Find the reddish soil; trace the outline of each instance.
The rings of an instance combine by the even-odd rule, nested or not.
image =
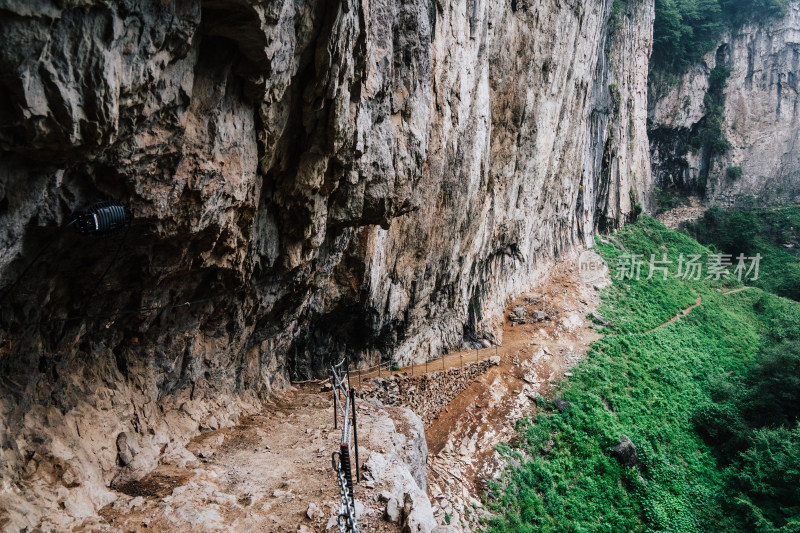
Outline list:
[[[123,496],[118,503],[103,509],[100,523],[88,524],[84,530],[113,529],[126,531],[223,530],[230,528],[252,531],[296,531],[302,525],[318,532],[325,529],[338,488],[329,462],[339,433],[332,429],[331,393],[320,393],[319,385],[309,384],[274,399],[271,406],[259,415],[245,417],[238,426],[200,434],[187,447],[200,460],[183,468],[164,464],[140,481],[124,484],[117,489]],[[486,480],[496,476],[503,464],[494,447],[500,442],[513,440],[515,422],[536,409],[533,399],[538,395],[551,397],[554,387],[584,355],[589,345],[601,337],[585,316],[599,305],[599,292],[595,287],[579,282],[572,262],[565,262],[555,267],[549,279],[535,290],[515,301],[507,311],[522,305],[530,318],[534,311],[545,311],[546,320],[518,325],[505,321],[502,347],[480,350],[478,357],[500,356],[500,365],[492,367],[449,403],[426,431],[429,452],[429,489],[433,501],[479,498]],[[364,531],[397,531],[397,526],[386,523],[372,493],[362,484],[356,486],[356,497],[374,509],[360,520]],[[475,357],[475,351],[456,352],[426,365],[429,371],[455,367]],[[359,425],[359,441],[365,444],[371,441],[368,409]],[[310,521],[305,515],[309,503],[315,503],[324,515]],[[661,326],[677,321],[703,302],[699,300]],[[413,367],[414,374],[426,372],[425,364]],[[369,455],[365,445],[360,461]],[[411,367],[400,371],[411,375]],[[747,287],[726,292],[737,293]]]
[[[502,464],[494,446],[514,437],[514,423],[531,411],[535,394],[550,396],[555,383],[562,378],[565,372],[582,358],[590,344],[601,337],[585,316],[599,306],[599,292],[592,286],[579,282],[573,262],[569,261],[557,266],[547,281],[535,290],[519,298],[509,306],[506,315],[516,306],[525,306],[529,318],[534,309],[544,310],[547,320],[517,326],[507,319],[504,325],[502,346],[498,348],[501,364],[487,371],[452,401],[426,431],[429,453],[429,479],[440,486],[445,493],[478,496],[486,480],[497,475]],[[448,364],[453,367],[459,363],[451,357]]]

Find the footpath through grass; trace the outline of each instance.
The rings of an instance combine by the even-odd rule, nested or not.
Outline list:
[[[596,248],[612,268],[626,254],[642,254],[647,262],[652,254],[672,261],[666,281],[659,274],[647,281],[649,267],[645,264],[640,279],[616,280],[605,292],[600,314],[612,324],[605,329],[611,334],[597,342],[556,394],[571,404],[563,413],[543,401],[534,414],[518,423],[518,439],[500,450],[518,461],[519,467],[508,470],[501,482],[490,484],[485,500],[498,517],[486,525],[491,532],[623,532],[646,531],[682,532],[754,531],[749,521],[758,519],[766,493],[774,488],[766,479],[759,494],[735,480],[733,469],[742,472],[742,454],[751,449],[752,425],[741,417],[741,449],[728,451],[704,429],[702,414],[720,403],[720,385],[748,376],[763,347],[800,338],[800,304],[753,288],[730,295],[721,291],[742,286],[729,280],[689,280],[676,278],[680,255],[699,254],[705,257],[711,252],[685,234],[668,229],[648,216],[639,221],[619,231],[613,240],[599,243]],[[625,434],[635,443],[643,468],[624,467],[609,453]],[[800,531],[792,527],[792,510],[779,510],[765,518],[759,531]],[[790,444],[782,457],[789,470],[800,463],[792,454],[800,450],[798,435],[782,440]],[[676,322],[646,334],[700,298],[703,304]],[[764,471],[763,457],[774,452],[768,445],[755,453],[751,470]],[[800,500],[800,493],[790,487],[781,497]],[[729,404],[730,415],[738,421],[738,404]],[[780,429],[797,433],[796,422]]]
[[[689,225],[688,230],[697,240],[713,249],[717,249],[735,257],[740,254],[751,256],[759,254],[763,257],[760,270],[762,274],[752,285],[785,297],[800,301],[800,207],[787,207],[787,208],[764,210],[725,210],[718,208],[712,208],[707,211],[702,219]]]

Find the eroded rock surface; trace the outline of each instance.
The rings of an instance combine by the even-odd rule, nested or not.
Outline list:
[[[771,205],[800,202],[800,153],[796,148],[800,131],[798,120],[799,89],[797,74],[800,64],[800,2],[794,0],[788,3],[786,16],[779,18],[765,18],[725,32],[717,46],[699,64],[691,66],[673,85],[661,84],[654,85],[650,100],[650,134],[654,181],[659,187],[683,189],[691,192],[705,188],[705,200],[714,205]],[[688,145],[709,114],[705,102],[711,73],[718,64],[730,69],[725,92],[726,98],[722,118],[722,133],[731,148],[725,153],[711,153],[705,148],[693,152]],[[736,172],[727,169],[741,167],[741,176]]]
[[[0,11],[0,299],[0,450],[3,520],[12,527],[33,526],[48,512],[79,519],[110,502],[108,487],[144,477],[165,453],[173,460],[186,459],[183,446],[195,433],[231,425],[289,379],[318,375],[346,348],[354,362],[374,363],[380,358],[406,362],[501,333],[497,321],[508,298],[528,288],[557,257],[590,241],[592,233],[625,223],[638,202],[648,207],[649,168],[645,134],[646,82],[653,12],[653,1],[629,2],[619,18],[611,21],[612,2],[454,1],[259,1],[228,0],[31,2],[7,0]],[[88,239],[64,228],[77,210],[109,197],[127,203],[135,213],[131,229],[103,239]]]
[[[186,448],[187,460],[181,465],[173,461],[165,461],[143,479],[126,483],[113,492],[114,502],[100,510],[100,517],[88,517],[79,526],[78,531],[170,532],[175,531],[244,531],[307,532],[338,531],[339,493],[336,476],[331,466],[331,452],[339,450],[342,426],[335,430],[331,412],[332,394],[319,394],[319,386],[309,385],[300,390],[279,393],[261,414],[243,418],[236,426],[206,432],[193,439]],[[382,408],[372,403],[358,401],[359,447],[362,479],[354,484],[357,523],[362,531],[379,533],[400,532],[401,519],[426,525],[429,531],[438,525],[430,514],[431,504],[425,493],[427,448],[421,420],[411,411],[401,408]],[[394,524],[384,519],[387,499],[399,502],[397,519]],[[65,530],[65,523],[43,523],[43,529]],[[355,453],[351,455],[355,479]],[[407,495],[410,499],[408,508],[404,507]]]

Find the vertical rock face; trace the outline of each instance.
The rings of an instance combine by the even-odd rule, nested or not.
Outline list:
[[[396,357],[406,361],[440,351],[466,338],[492,337],[491,319],[500,315],[509,295],[521,293],[559,254],[589,242],[594,230],[613,228],[625,222],[633,209],[631,198],[647,204],[649,192],[649,158],[646,141],[646,78],[653,13],[652,2],[632,2],[618,21],[609,21],[610,4],[513,2],[511,6],[477,1],[453,4],[437,12],[436,38],[433,43],[433,109],[426,169],[415,211],[394,221],[388,230],[373,227],[365,230],[367,254],[367,297],[382,338],[397,338]]]
[[[671,86],[654,87],[649,115],[654,180],[657,186],[689,188],[699,179],[705,183],[707,201],[712,204],[731,205],[750,203],[768,205],[800,202],[800,152],[797,148],[800,126],[798,119],[798,71],[800,67],[800,1],[789,2],[786,15],[780,19],[772,18],[751,22],[725,33],[716,49],[708,54],[701,63],[692,67]],[[688,141],[701,125],[707,111],[704,100],[709,87],[709,75],[719,63],[730,69],[725,95],[722,133],[731,146],[727,152],[710,155],[703,150],[693,154],[688,147]],[[731,167],[741,167],[741,177],[736,170]]]
[[[101,487],[138,475],[200,428],[225,425],[289,378],[322,374],[326,363],[346,350],[355,361],[410,360],[495,334],[492,321],[508,298],[533,283],[555,258],[589,242],[593,233],[623,224],[640,204],[648,208],[649,167],[645,128],[646,84],[653,12],[652,0],[632,0],[612,21],[611,2],[489,0],[332,2],[228,0],[29,2],[9,0],[0,5],[0,273],[0,467],[9,484],[0,498],[13,524],[36,523],[46,510],[63,508],[73,518],[90,512],[113,497]],[[135,212],[132,227],[107,238],[89,239],[64,228],[76,211],[105,198],[123,201]],[[117,449],[123,432],[125,457]]]

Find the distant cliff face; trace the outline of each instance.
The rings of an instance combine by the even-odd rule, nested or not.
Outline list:
[[[0,467],[15,489],[0,496],[14,524],[35,523],[49,508],[65,520],[87,514],[113,497],[102,487],[143,473],[200,428],[227,424],[291,377],[323,375],[326,362],[347,351],[354,361],[411,360],[496,334],[493,322],[507,300],[533,283],[557,257],[590,242],[592,233],[625,224],[638,204],[649,207],[650,174],[646,135],[646,84],[653,12],[652,0],[630,0],[621,16],[611,21],[611,2],[489,0],[332,2],[231,0],[28,2],[8,0],[0,17],[0,278],[5,289],[0,317]],[[131,230],[93,241],[62,229],[76,210],[108,197],[130,204],[135,216]],[[122,432],[133,457],[117,449]]]
[[[798,117],[798,73],[800,69],[800,2],[791,1],[786,16],[780,19],[772,18],[746,24],[724,34],[716,50],[709,53],[701,64],[693,66],[672,86],[658,85],[651,88],[649,122],[654,181],[657,186],[691,188],[699,179],[706,182],[706,199],[710,204],[727,205],[755,204],[768,205],[800,202],[800,121]],[[704,103],[709,87],[709,76],[719,64],[730,70],[725,91],[722,132],[730,147],[727,152],[710,154],[703,150],[692,153],[687,144],[708,115],[708,106]]]

